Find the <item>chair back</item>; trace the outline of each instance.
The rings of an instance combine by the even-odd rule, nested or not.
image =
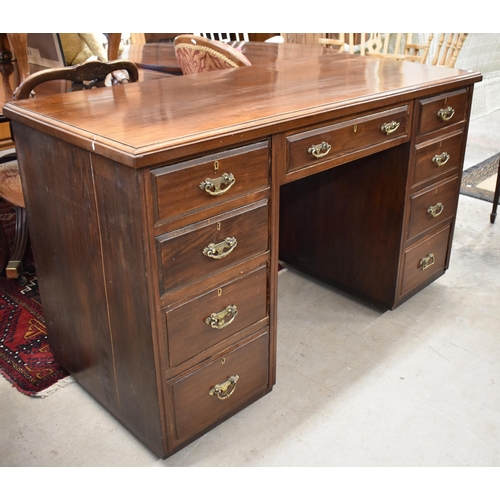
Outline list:
[[[238,42],[239,41],[243,41],[248,42],[249,40],[248,33],[193,33],[194,35],[203,37],[208,39],[215,40],[225,43],[229,43],[234,41]]]
[[[69,91],[85,90],[97,87],[102,87],[106,86],[107,75],[111,75],[109,79],[111,84],[119,84],[138,81],[138,70],[136,65],[132,61],[119,60],[108,63],[99,61],[92,61],[72,66],[61,68],[51,68],[39,71],[28,76],[19,86],[14,93],[15,100],[24,99],[29,97],[37,86],[45,82],[57,80],[65,80],[70,81],[72,85]]]
[[[403,59],[405,54],[406,45],[411,39],[412,33],[327,33],[320,37],[316,42],[328,47],[332,47],[353,54],[376,56],[398,59]]]
[[[423,43],[416,43],[412,40],[418,35],[410,33],[328,33],[316,39],[317,43],[353,54],[376,56],[410,61],[441,66],[453,67],[467,37],[467,33],[441,33],[435,40],[433,33],[429,34],[427,41]],[[308,34],[309,38],[314,34]]]
[[[194,35],[179,35],[174,39],[175,52],[178,63],[184,75],[245,66],[250,66],[251,62],[240,52],[228,45],[221,42]]]
[[[428,42],[431,51],[433,50],[433,57],[430,63],[434,65],[450,67],[454,67],[459,54],[467,37],[468,33],[441,33],[438,38],[434,51],[433,49],[432,42],[434,34],[430,34]]]

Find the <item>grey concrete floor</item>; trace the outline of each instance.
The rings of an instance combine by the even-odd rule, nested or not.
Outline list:
[[[460,200],[450,269],[444,276],[394,311],[382,311],[288,269],[279,276],[279,314],[277,384],[271,393],[165,461],[159,460],[75,383],[43,399],[23,396],[0,376],[0,466],[130,466],[134,467],[215,466],[477,466],[500,467],[500,335],[500,222],[489,224],[490,203],[462,196]],[[467,151],[466,168],[500,151],[500,112],[472,121]]]

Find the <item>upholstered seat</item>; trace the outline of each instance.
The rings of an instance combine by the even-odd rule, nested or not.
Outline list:
[[[244,66],[250,66],[251,62],[240,52],[227,44],[217,41],[194,35],[179,35],[174,39],[176,57],[183,74],[191,74]]]
[[[6,155],[0,159],[0,197],[5,199],[10,203],[16,206],[25,207],[24,199],[19,172],[19,167],[15,155]]]

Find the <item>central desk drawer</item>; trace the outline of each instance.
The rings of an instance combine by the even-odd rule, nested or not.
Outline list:
[[[160,284],[162,293],[169,292],[193,282],[201,281],[235,265],[253,257],[266,252],[269,248],[268,211],[267,199],[261,201],[164,235],[156,237],[159,260]]]
[[[167,312],[168,347],[170,366],[176,366],[197,354],[215,345],[241,330],[250,326],[267,317],[268,313],[267,304],[267,268],[263,267],[247,274],[241,278],[221,285],[216,288],[205,293],[195,299]]]
[[[233,413],[246,403],[250,398],[265,394],[269,381],[268,373],[269,365],[269,336],[267,331],[256,338],[240,346],[231,352],[219,356],[192,372],[172,380],[168,384],[173,396],[175,420],[175,439],[180,442],[184,441],[203,431],[206,427],[219,421]]]
[[[434,185],[428,189],[412,195],[410,199],[410,217],[408,237],[410,239],[431,228],[446,219],[455,215],[458,202],[458,197],[460,185],[459,178],[456,176],[444,182]]]
[[[379,150],[384,149],[384,146],[391,147],[395,141],[408,137],[408,105],[336,123],[319,128],[298,133],[287,137],[287,171],[291,172],[318,163],[347,155],[351,153],[359,153],[372,148]]]
[[[155,202],[155,218],[157,222],[169,220],[192,213],[199,212],[245,195],[268,187],[270,174],[269,169],[269,147],[267,141],[257,143],[229,150],[188,161],[156,169],[151,172]]]

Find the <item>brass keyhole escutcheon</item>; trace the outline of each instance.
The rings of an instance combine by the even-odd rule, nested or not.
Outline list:
[[[214,169],[216,172],[219,168],[219,161],[214,161]]]

